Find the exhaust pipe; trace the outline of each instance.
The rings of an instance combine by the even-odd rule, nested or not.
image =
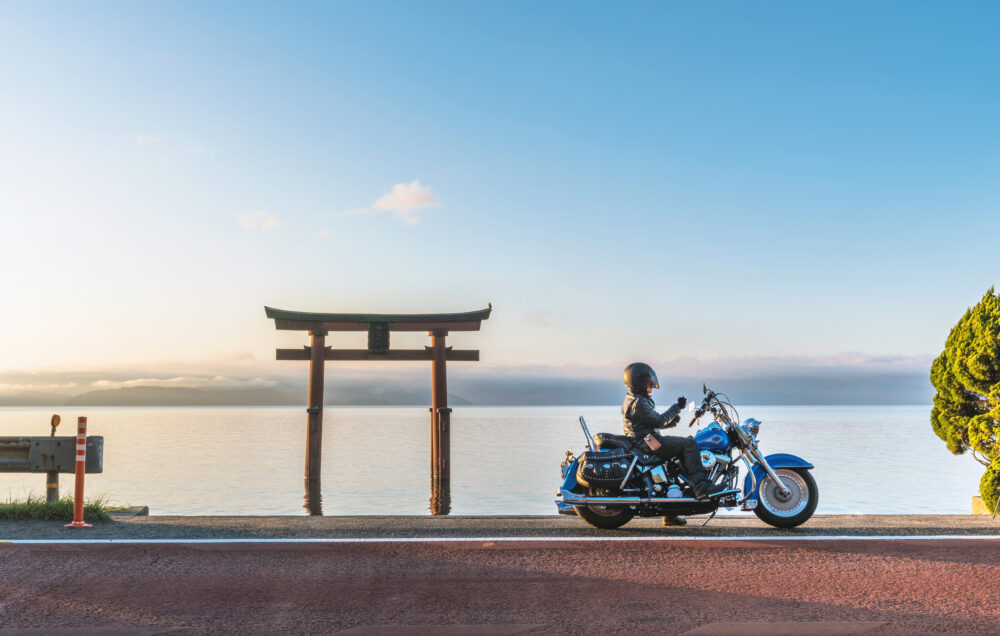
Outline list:
[[[730,495],[739,493],[739,489],[730,489],[719,493],[709,499],[656,497],[652,498],[628,497],[590,497],[570,492],[566,490],[562,490],[562,503],[573,505],[631,505],[677,503],[704,503]]]

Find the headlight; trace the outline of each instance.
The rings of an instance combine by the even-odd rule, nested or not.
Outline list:
[[[749,418],[743,422],[741,429],[748,437],[754,438],[758,435],[761,422],[753,418]]]

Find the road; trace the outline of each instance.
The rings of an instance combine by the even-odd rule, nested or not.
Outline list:
[[[790,531],[771,528],[752,515],[717,517],[701,528],[704,517],[691,517],[691,524],[683,528],[663,528],[659,518],[634,519],[620,530],[609,532],[592,528],[574,516],[339,516],[319,517],[297,516],[241,517],[209,516],[149,516],[119,517],[116,523],[97,524],[91,529],[67,529],[57,522],[0,522],[0,540],[23,539],[144,539],[225,539],[311,538],[490,537],[594,537],[735,536],[758,537],[909,535],[1000,535],[1000,518],[993,520],[988,516],[960,515],[816,515],[801,527]]]
[[[707,528],[675,530],[640,523],[628,533],[591,533],[573,519],[545,518],[436,519],[418,518],[261,519],[229,518],[158,521],[155,517],[109,525],[138,533],[178,526],[186,537],[117,537],[118,543],[0,543],[0,634],[46,633],[191,634],[339,633],[350,634],[610,634],[995,634],[1000,633],[1000,538],[996,522],[961,516],[946,527],[941,519],[924,519],[817,518],[799,532],[777,536],[749,519],[730,520],[727,532],[750,531],[746,536],[727,539]],[[73,539],[106,540],[109,527],[70,531]],[[926,537],[965,527],[952,538],[901,538],[906,527]],[[491,539],[520,532],[532,527],[530,536]],[[265,535],[280,535],[287,543],[267,543]],[[12,527],[3,523],[0,536],[9,540]],[[418,536],[426,527],[437,528],[437,535]],[[213,533],[250,535],[241,537],[206,536]]]

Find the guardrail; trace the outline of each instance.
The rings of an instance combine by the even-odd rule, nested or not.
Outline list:
[[[55,430],[59,422],[59,416],[52,416],[52,434],[48,436],[14,436],[0,437],[0,473],[44,473],[48,475],[46,486],[47,501],[52,502],[59,501],[58,473],[72,473],[76,472],[77,446],[77,436],[54,436]],[[86,442],[85,473],[103,473],[103,436],[88,436]]]
[[[77,437],[60,436],[58,437],[0,437],[0,472],[34,473],[51,472],[71,473],[75,471]],[[85,473],[103,473],[103,436],[87,436]]]

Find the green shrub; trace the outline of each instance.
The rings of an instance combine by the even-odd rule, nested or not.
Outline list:
[[[974,458],[988,468],[980,483],[980,493],[988,507],[993,508],[997,499],[997,490],[1000,486],[1000,446],[997,441],[1000,430],[1000,297],[991,287],[979,303],[968,310],[952,329],[946,341],[944,350],[932,364],[930,378],[936,390],[931,417],[931,425],[936,435],[945,442],[952,453],[959,454],[969,451]]]
[[[57,502],[50,504],[46,502],[44,498],[36,495],[28,495],[26,499],[17,501],[11,499],[0,504],[0,520],[24,520],[35,519],[61,521],[73,522],[73,499],[68,496],[63,497]],[[85,522],[104,521],[111,521],[104,496],[84,502],[84,518]]]
[[[987,469],[981,479],[979,487],[981,496],[984,504],[988,510],[992,512],[997,509],[997,500],[1000,493],[1000,458],[992,463]]]

